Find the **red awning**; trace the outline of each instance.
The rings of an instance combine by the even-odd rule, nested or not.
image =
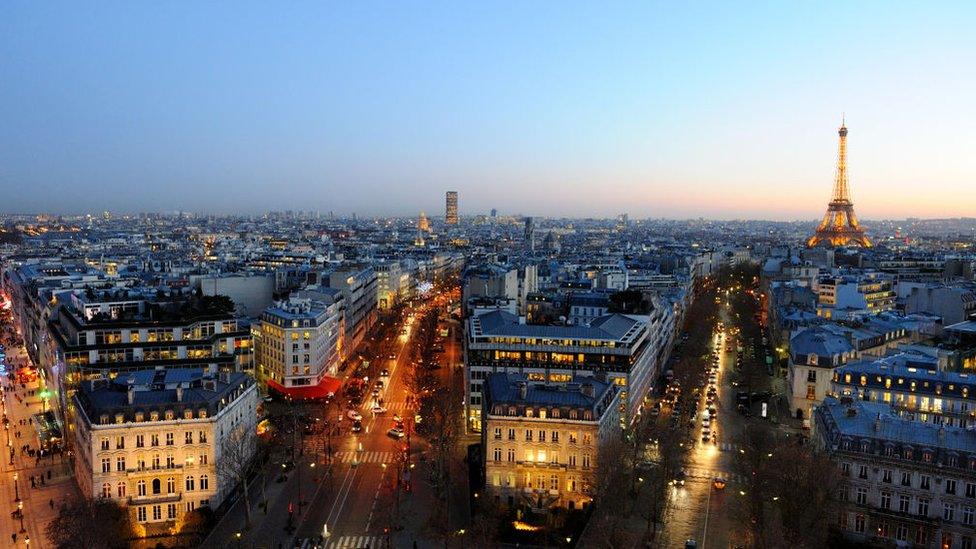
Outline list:
[[[268,387],[279,393],[290,397],[296,400],[308,400],[323,399],[327,397],[331,394],[337,394],[342,382],[338,379],[326,376],[322,380],[317,386],[310,386],[285,387],[271,379],[267,380]]]

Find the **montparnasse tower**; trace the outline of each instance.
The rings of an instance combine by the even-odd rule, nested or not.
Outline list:
[[[835,246],[858,245],[864,247],[871,247],[872,243],[865,233],[854,212],[847,172],[847,138],[848,130],[843,120],[838,132],[839,138],[838,160],[832,196],[825,214],[817,228],[814,235],[807,240],[808,247],[821,246]]]

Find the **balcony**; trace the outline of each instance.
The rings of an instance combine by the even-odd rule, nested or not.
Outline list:
[[[176,493],[174,494],[162,494],[128,497],[128,505],[136,505],[157,504],[179,502],[182,498],[182,493]]]

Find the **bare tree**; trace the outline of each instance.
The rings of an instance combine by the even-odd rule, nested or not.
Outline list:
[[[240,486],[245,510],[245,528],[251,528],[252,516],[248,487],[248,480],[258,464],[256,457],[257,437],[255,432],[241,425],[234,428],[226,437],[220,445],[220,456],[216,463],[217,474],[221,484],[227,483],[233,486]]]
[[[62,503],[56,518],[47,524],[45,532],[48,539],[55,547],[67,549],[83,548],[90,549],[110,549],[125,548],[133,534],[129,512],[113,500],[108,498],[79,498]]]

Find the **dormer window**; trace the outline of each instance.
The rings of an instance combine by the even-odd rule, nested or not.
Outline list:
[[[157,411],[153,411],[151,412],[150,413],[150,421],[158,421],[159,419],[159,412]]]
[[[100,423],[103,424],[108,424],[109,422],[109,415],[107,414],[102,414],[100,417]]]
[[[186,420],[192,419],[192,410],[188,409],[185,409],[183,415],[184,419],[188,419]]]
[[[175,416],[173,410],[166,410],[165,413],[165,419],[168,420],[173,420]]]
[[[120,424],[124,422],[124,415],[122,414],[116,414],[115,417],[115,422],[116,424]]]
[[[141,422],[145,421],[145,416],[144,412],[135,412],[135,421],[137,422]]]
[[[525,410],[525,417],[529,417],[529,418],[533,417],[534,413],[533,409],[529,407],[528,406]]]
[[[208,414],[207,415],[207,411],[205,408],[201,408],[198,413],[198,417],[202,419],[202,418],[206,418]]]
[[[907,460],[912,460],[913,458],[913,449],[910,447],[906,447],[904,450],[904,458]]]
[[[922,460],[926,463],[931,463],[932,459],[932,452],[927,450],[923,452],[922,456]]]

